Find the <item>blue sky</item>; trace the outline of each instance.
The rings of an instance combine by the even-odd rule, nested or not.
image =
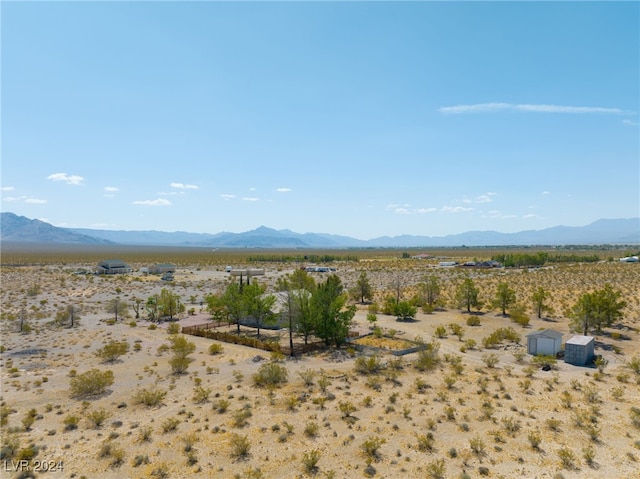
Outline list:
[[[473,230],[517,231],[562,225],[584,225],[600,218],[640,217],[640,15],[638,2],[403,2],[2,2],[2,210],[68,227],[203,232],[246,231],[262,225],[301,232],[335,233],[363,239],[404,234],[439,236]]]

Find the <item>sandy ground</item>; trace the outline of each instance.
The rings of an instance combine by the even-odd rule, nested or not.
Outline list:
[[[155,330],[143,319],[130,326],[130,319],[109,326],[103,304],[120,290],[129,298],[150,296],[166,285],[145,277],[129,283],[117,278],[88,280],[55,269],[47,286],[26,304],[52,310],[79,299],[85,304],[79,325],[73,328],[51,325],[52,313],[28,321],[33,329],[29,334],[16,332],[16,321],[3,321],[2,405],[11,412],[2,430],[3,445],[18,440],[20,450],[34,445],[38,455],[27,466],[12,459],[0,463],[0,477],[14,477],[47,465],[49,472],[34,472],[36,477],[65,478],[211,477],[230,478],[364,477],[405,478],[431,477],[576,478],[640,478],[640,428],[632,426],[630,408],[640,406],[640,379],[624,364],[640,352],[640,336],[635,329],[624,329],[625,341],[599,335],[597,352],[609,360],[602,376],[596,369],[572,366],[560,361],[552,371],[530,370],[531,356],[518,363],[516,356],[525,346],[504,344],[498,350],[460,350],[466,339],[480,340],[498,327],[512,326],[523,336],[538,329],[552,327],[570,337],[567,321],[534,320],[526,330],[493,312],[480,315],[482,326],[469,327],[461,311],[449,309],[427,315],[419,313],[415,322],[396,322],[395,318],[378,315],[379,326],[401,338],[432,340],[436,326],[459,322],[466,332],[462,341],[452,335],[439,339],[441,364],[431,372],[419,372],[414,366],[417,353],[398,358],[388,354],[381,355],[381,363],[396,366],[374,376],[356,372],[354,355],[316,354],[279,363],[289,372],[286,385],[270,390],[254,386],[252,376],[270,358],[269,353],[226,343],[222,354],[209,355],[211,340],[189,336],[196,348],[187,374],[174,376],[169,365],[170,353],[157,350],[169,341],[165,324]],[[115,382],[103,395],[83,401],[70,398],[70,376],[95,368],[113,371]],[[176,289],[185,299],[226,282],[226,274],[213,272],[180,272]],[[3,271],[3,311],[15,306],[17,291],[34,283],[34,271],[19,268]],[[126,340],[132,349],[114,363],[103,363],[94,353],[109,340]],[[151,408],[134,403],[135,392],[154,385],[167,393],[161,405]],[[246,437],[250,445],[247,457],[233,458],[232,440],[235,434]],[[100,428],[93,428],[86,414],[103,408],[110,415]],[[179,320],[182,325],[207,321],[196,300],[196,315]],[[367,332],[366,308],[360,306],[354,322],[361,331]],[[316,450],[317,469],[306,471],[302,459]],[[194,402],[196,386],[211,390],[206,402]],[[34,408],[37,416],[29,431],[24,430],[22,419]],[[366,442],[379,442],[378,453],[369,457],[362,449]],[[315,370],[314,384],[306,387],[299,373]],[[482,357],[495,352],[500,362],[489,368]],[[79,417],[77,428],[65,430],[65,418]],[[169,419],[176,419],[177,428],[169,433],[162,430]],[[140,441],[141,431],[151,427],[150,441]],[[241,411],[250,411],[244,425],[237,423]],[[530,438],[539,434],[540,446],[533,449]],[[218,412],[221,399],[229,402],[226,412]],[[342,414],[348,403],[355,409],[348,417]],[[119,453],[104,454],[106,444]],[[585,452],[594,454],[592,463],[585,459]],[[562,453],[571,460],[561,463]],[[285,272],[272,273],[271,280]]]

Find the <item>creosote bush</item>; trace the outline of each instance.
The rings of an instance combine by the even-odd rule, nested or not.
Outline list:
[[[96,356],[100,358],[106,362],[114,362],[121,356],[125,354],[129,351],[129,345],[126,340],[120,341],[114,341],[112,340],[101,348],[96,352]]]
[[[108,387],[114,383],[114,376],[111,370],[102,371],[98,369],[94,368],[82,374],[77,375],[71,379],[70,384],[71,392],[71,396],[77,398],[84,398],[96,396],[104,393]]]
[[[261,366],[257,372],[253,376],[253,381],[256,386],[264,387],[267,386],[278,386],[287,382],[288,380],[288,372],[285,366],[274,362],[267,362]]]
[[[141,404],[150,407],[161,405],[163,400],[166,396],[167,392],[156,387],[157,386],[153,386],[149,388],[144,388],[139,390],[134,394],[133,399],[134,404]]]

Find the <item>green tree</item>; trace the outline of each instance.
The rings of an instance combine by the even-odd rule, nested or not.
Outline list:
[[[456,291],[456,300],[459,307],[465,307],[470,314],[472,307],[480,309],[483,303],[479,299],[479,289],[475,285],[472,279],[467,277],[458,287]]]
[[[306,270],[302,269],[295,269],[292,273],[277,279],[276,284],[276,291],[282,291],[305,290],[310,292],[314,290],[316,285],[314,278],[308,274]]]
[[[295,270],[294,273],[278,279],[278,290],[285,293],[285,301],[283,313],[288,322],[290,353],[292,356],[295,354],[293,344],[293,333],[295,331],[303,335],[305,344],[308,344],[308,338],[312,334],[314,329],[313,316],[311,313],[310,302],[311,293],[315,288],[315,281],[303,270]]]
[[[539,319],[541,318],[543,313],[550,310],[547,302],[550,298],[550,293],[540,286],[533,292],[532,299],[534,305],[534,309]]]
[[[601,332],[602,327],[610,327],[617,321],[623,317],[623,310],[627,305],[626,301],[622,300],[622,292],[618,290],[614,290],[612,286],[608,283],[601,289],[594,292],[596,305],[596,315],[597,321],[595,325],[598,332]]]
[[[366,272],[362,271],[360,274],[356,282],[356,284],[350,291],[351,296],[362,304],[364,304],[366,300],[372,300],[374,291]]]
[[[588,334],[589,329],[594,328],[599,332],[605,327],[611,326],[617,320],[624,316],[622,311],[626,306],[626,302],[620,299],[623,294],[619,291],[613,290],[610,284],[606,284],[604,288],[593,292],[582,294],[569,312],[572,321],[571,325],[574,330],[582,330],[584,335]]]
[[[329,276],[325,282],[320,284],[312,294],[311,305],[314,317],[316,335],[323,340],[327,346],[331,344],[338,346],[344,342],[348,335],[348,330],[356,311],[355,304],[345,308],[347,298],[343,290],[343,286],[340,279],[337,275],[334,274]]]
[[[147,314],[147,316],[150,321],[154,321],[158,319],[158,297],[159,296],[155,295],[148,298],[145,307]]]
[[[159,317],[168,318],[172,321],[176,315],[185,311],[185,305],[181,303],[180,296],[172,292],[165,288],[162,288],[160,294],[157,298],[157,305]]]
[[[108,301],[105,310],[108,313],[114,314],[116,323],[119,317],[123,317],[127,315],[128,311],[128,306],[119,296]]]
[[[211,320],[215,321],[219,324],[224,321],[228,321],[228,312],[223,300],[221,296],[213,294],[205,295],[204,299],[207,306],[206,308],[211,316]]]
[[[495,298],[494,299],[494,306],[500,308],[503,316],[506,315],[506,311],[511,305],[515,303],[516,299],[516,294],[514,290],[509,287],[508,283],[504,282],[500,282],[498,285]]]
[[[221,298],[227,313],[226,316],[230,324],[236,324],[238,334],[240,334],[240,322],[245,316],[245,303],[243,299],[243,293],[242,288],[237,282],[230,282]]]
[[[272,310],[277,298],[273,295],[266,295],[266,286],[262,286],[255,280],[243,289],[244,308],[247,315],[251,317],[255,322],[257,329],[257,336],[260,337],[260,329],[265,323],[269,323],[275,321],[275,316]]]

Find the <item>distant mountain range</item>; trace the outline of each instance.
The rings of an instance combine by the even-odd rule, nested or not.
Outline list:
[[[60,228],[38,220],[3,212],[0,216],[0,241],[7,242],[65,244],[177,246],[233,248],[351,248],[493,246],[619,244],[640,244],[640,218],[622,219],[602,219],[585,226],[577,227],[558,226],[539,230],[531,230],[514,233],[503,233],[492,231],[474,231],[438,237],[403,235],[392,237],[385,236],[369,240],[360,240],[344,236],[319,233],[298,233],[288,230],[276,230],[264,226],[242,233],[223,232],[215,234],[179,232],[145,231],[121,231],[75,228]]]

